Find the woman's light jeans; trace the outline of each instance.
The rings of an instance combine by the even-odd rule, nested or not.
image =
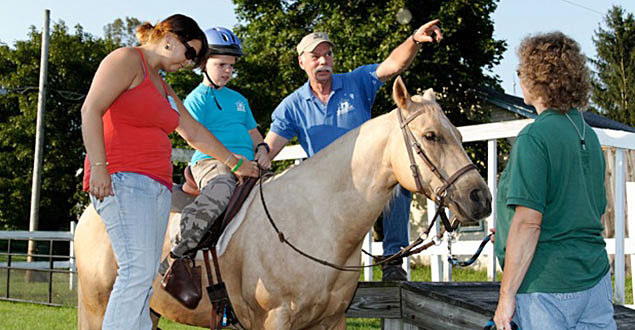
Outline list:
[[[127,172],[119,172],[111,175],[114,196],[108,196],[100,202],[91,195],[91,201],[105,224],[119,268],[112,292],[109,299],[102,327],[103,330],[114,329],[118,330],[129,329],[152,329],[152,324],[149,311],[149,303],[152,292],[152,282],[157,273],[164,238],[170,211],[171,194],[167,187],[144,175]]]
[[[614,320],[614,311],[612,303],[612,288],[610,272],[605,275],[594,287],[583,291],[568,293],[529,293],[516,295],[516,320],[522,330],[531,329],[564,329],[588,330],[595,329],[616,329],[616,324]]]

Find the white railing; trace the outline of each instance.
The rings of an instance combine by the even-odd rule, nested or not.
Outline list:
[[[40,303],[52,305],[57,305],[52,303],[53,297],[53,274],[58,274],[60,273],[69,275],[69,290],[75,290],[76,275],[76,268],[74,252],[74,235],[76,222],[71,220],[70,231],[0,231],[0,241],[6,242],[7,252],[0,251],[0,256],[7,261],[0,262],[0,271],[5,274],[5,282],[0,284],[6,287],[5,294],[0,300],[7,300]],[[36,271],[37,274],[44,274],[48,273],[48,298],[47,302],[39,300],[23,299],[15,299],[10,292],[10,275],[14,270],[27,271]],[[49,241],[49,246],[48,253],[37,253],[31,254],[14,247],[16,241]],[[68,242],[69,246],[69,255],[56,255],[54,252],[54,242]],[[47,259],[49,261],[20,261],[26,259],[32,258]]]

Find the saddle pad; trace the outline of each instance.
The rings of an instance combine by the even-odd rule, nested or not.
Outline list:
[[[248,209],[250,205],[253,200],[258,194],[257,187],[254,188],[245,200],[237,214],[234,216],[232,221],[230,222],[221,235],[216,245],[217,249],[218,256],[221,256],[225,251],[233,235],[239,227],[245,218]]]

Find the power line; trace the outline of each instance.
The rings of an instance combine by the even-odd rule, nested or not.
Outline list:
[[[61,90],[49,88],[48,91],[56,93],[63,99],[70,101],[79,101],[85,98],[85,94],[77,92],[65,90]],[[0,87],[0,95],[6,95],[9,93],[16,93],[25,94],[26,92],[39,90],[39,88],[35,86],[26,86],[24,87],[16,87],[14,88]]]
[[[604,16],[604,13],[598,11],[588,7],[581,5],[569,0],[559,0],[561,1],[578,7],[592,12],[598,14],[602,16]]]

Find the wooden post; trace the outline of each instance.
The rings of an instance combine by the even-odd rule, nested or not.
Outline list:
[[[42,33],[42,40],[39,85],[38,104],[36,124],[36,138],[34,158],[32,186],[30,213],[29,231],[37,231],[39,224],[39,213],[40,191],[44,136],[44,121],[46,98],[47,82],[48,60],[49,36],[49,26],[50,10],[46,9],[44,13],[44,21]],[[28,252],[27,261],[31,262],[36,249],[35,241],[29,239],[28,244]],[[26,275],[29,282],[35,272],[27,271]]]

